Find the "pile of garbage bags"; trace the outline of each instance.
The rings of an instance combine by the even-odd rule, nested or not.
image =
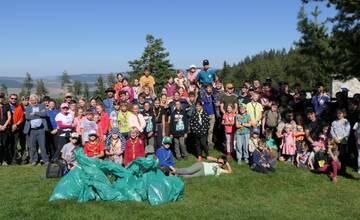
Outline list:
[[[158,162],[152,158],[139,158],[135,160],[126,168],[114,163],[94,158],[89,158],[84,154],[82,149],[78,149],[75,154],[78,165],[62,178],[55,188],[49,200],[52,201],[63,199],[77,199],[78,202],[86,202],[92,200],[115,201],[147,201],[152,205],[158,205],[176,201],[183,196],[184,188],[184,184],[182,180],[175,176],[165,176],[158,167]]]

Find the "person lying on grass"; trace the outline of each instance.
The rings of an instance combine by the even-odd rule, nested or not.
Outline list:
[[[205,158],[211,162],[198,162],[189,167],[183,168],[178,168],[176,172],[177,175],[186,178],[201,176],[208,176],[213,175],[218,176],[223,173],[226,174],[231,174],[232,170],[230,165],[227,161],[227,157],[223,155],[217,158],[216,158],[209,156]]]
[[[85,143],[84,148],[84,152],[88,157],[99,158],[103,158],[105,154],[104,153],[104,144],[99,138],[96,131],[94,130],[89,132],[89,138],[88,142]]]
[[[175,174],[176,172],[176,168],[175,170],[173,156],[172,152],[170,148],[172,141],[171,137],[165,136],[162,141],[162,145],[156,152],[156,157],[158,158],[159,162],[160,169],[164,172],[165,175]]]
[[[70,136],[70,142],[64,145],[61,151],[61,157],[66,163],[68,169],[70,170],[74,168],[76,164],[75,150],[80,146],[80,139],[79,135],[75,132],[72,132]]]

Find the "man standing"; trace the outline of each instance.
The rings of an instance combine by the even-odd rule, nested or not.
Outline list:
[[[216,78],[216,74],[215,70],[211,69],[209,65],[209,61],[206,59],[204,60],[203,61],[203,68],[198,74],[196,78],[197,84],[200,89],[200,95],[201,97],[204,93],[205,95],[205,86],[209,84],[212,85],[213,85],[217,77]]]
[[[146,86],[150,87],[150,89],[154,92],[155,92],[154,88],[155,84],[155,80],[153,76],[150,75],[150,71],[146,66],[144,69],[144,74],[145,75],[141,76],[140,80],[140,84],[142,89]]]
[[[4,103],[5,95],[4,93],[0,93],[0,165],[7,165],[12,162],[11,161],[11,153],[9,147],[8,141],[9,133],[9,128],[11,120],[11,114],[9,108],[9,106]]]
[[[30,143],[29,147],[31,164],[34,166],[38,163],[38,155],[36,147],[38,143],[41,153],[41,162],[47,164],[49,160],[46,150],[45,143],[45,131],[48,129],[46,120],[47,114],[47,109],[43,104],[39,104],[39,99],[37,95],[33,94],[30,97],[30,105],[26,108],[25,113],[25,118],[26,120],[24,129],[24,133],[30,135],[29,140],[30,138]]]
[[[318,83],[317,86],[317,93],[316,95],[312,97],[311,102],[313,106],[314,110],[316,114],[316,116],[320,116],[323,111],[328,103],[332,100],[330,98],[324,91],[324,86],[322,83]]]
[[[13,163],[15,164],[21,162],[23,162],[18,160],[21,159],[23,155],[26,150],[26,140],[24,135],[22,132],[24,125],[24,107],[20,104],[18,104],[18,95],[13,93],[9,97],[9,106],[12,118],[11,125],[11,133],[10,138],[12,162]],[[17,148],[20,143],[20,149]]]
[[[234,88],[233,84],[229,83],[226,86],[226,92],[221,96],[220,101],[220,110],[222,114],[225,114],[229,105],[232,105],[235,113],[239,112],[238,111],[238,106],[237,97],[234,93]]]
[[[105,110],[109,116],[114,110],[114,106],[113,104],[115,101],[114,95],[115,91],[113,88],[109,88],[105,90],[106,95],[107,97],[103,102],[103,103]]]

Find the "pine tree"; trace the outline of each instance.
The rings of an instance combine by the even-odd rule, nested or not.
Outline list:
[[[113,73],[110,73],[107,77],[107,83],[108,87],[109,87],[113,88],[116,82],[116,80]]]
[[[73,91],[74,95],[78,96],[81,95],[82,91],[82,84],[79,80],[75,80],[73,84]]]
[[[20,97],[29,96],[30,96],[33,86],[33,80],[30,73],[27,72],[26,75],[25,80],[24,78],[22,89],[20,93]]]
[[[48,92],[46,88],[42,79],[41,80],[37,80],[36,83],[36,95],[40,97],[38,98],[41,98],[46,95],[48,94]]]
[[[88,83],[84,82],[83,87],[83,93],[82,91],[83,96],[85,99],[89,99],[90,95],[89,92],[89,88]]]
[[[106,88],[105,90],[105,87],[103,78],[100,74],[97,79],[97,82],[95,83],[96,89],[94,92],[94,96],[96,97],[100,97],[102,100],[104,97]]]
[[[64,91],[64,95],[66,93],[68,88],[68,84],[70,84],[71,83],[70,78],[67,72],[68,71],[64,71],[61,76],[60,78],[61,82],[61,87]]]
[[[132,70],[131,69],[130,75],[132,79],[137,78],[142,74],[145,67],[149,68],[151,72],[156,80],[156,85],[157,93],[159,93],[161,89],[165,84],[169,75],[175,71],[172,68],[173,66],[168,58],[169,54],[163,46],[163,42],[161,38],[156,39],[151,35],[147,35],[146,38],[147,45],[144,49],[142,56],[137,60],[129,61],[129,64]]]

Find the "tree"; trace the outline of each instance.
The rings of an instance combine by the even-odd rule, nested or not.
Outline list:
[[[148,34],[146,37],[146,41],[147,45],[144,49],[142,56],[137,60],[129,61],[129,65],[131,69],[130,75],[132,79],[137,78],[142,74],[145,67],[149,68],[152,73],[156,78],[157,90],[159,90],[155,92],[159,93],[161,89],[165,84],[169,75],[174,71],[172,68],[173,65],[170,62],[168,58],[169,54],[163,46],[163,41],[159,38],[157,39],[153,36]]]
[[[25,80],[24,78],[22,89],[20,93],[20,97],[26,96],[30,96],[32,88],[33,88],[33,80],[30,73],[27,72],[26,75]]]
[[[101,97],[99,98],[103,99],[105,94],[105,89],[106,91],[104,83],[103,78],[100,74],[97,79],[97,82],[95,83],[96,89],[94,93],[95,98],[96,97]]]
[[[83,93],[82,93],[85,99],[89,99],[90,95],[89,92],[89,88],[88,83],[84,82],[83,87]]]
[[[36,95],[40,97],[38,98],[41,98],[46,95],[48,94],[48,92],[46,88],[42,79],[41,80],[37,80],[36,83]]]
[[[345,78],[355,77],[360,78],[360,49],[360,9],[358,1],[350,0],[302,0],[303,3],[316,2],[326,2],[328,6],[335,8],[337,12],[335,16],[327,18],[333,24],[331,36],[331,45],[333,49],[332,59],[334,63],[334,73],[333,73],[336,78]]]
[[[114,73],[110,73],[107,77],[107,83],[108,87],[109,87],[113,88],[116,82],[116,80],[113,74]]]
[[[64,95],[67,91],[65,90],[68,89],[68,84],[70,84],[71,83],[70,78],[67,72],[68,71],[64,71],[62,74],[61,78],[60,76],[61,83],[61,87],[64,91]]]
[[[4,93],[6,97],[7,95],[8,97],[8,87],[4,84],[2,83],[0,86],[0,92]]]
[[[73,84],[73,91],[74,95],[78,96],[81,95],[82,91],[82,84],[79,80],[75,80]]]

